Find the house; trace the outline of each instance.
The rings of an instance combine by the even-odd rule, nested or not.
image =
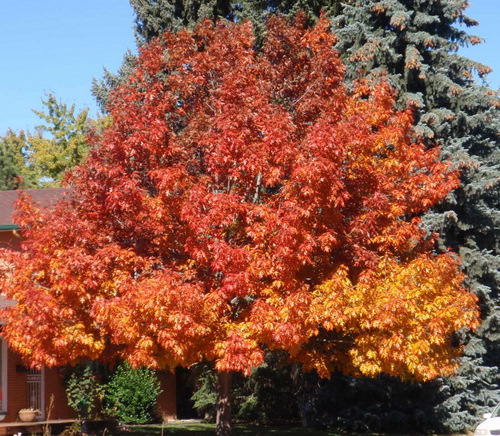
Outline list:
[[[0,425],[18,420],[18,410],[25,408],[34,408],[40,411],[38,420],[54,420],[75,418],[75,412],[68,406],[64,383],[68,373],[68,368],[44,368],[40,371],[24,366],[21,356],[8,349],[6,343],[0,337],[0,421]],[[17,232],[18,228],[13,222],[12,217],[14,209],[14,202],[18,199],[19,191],[0,191],[0,247],[6,247],[19,248],[21,237]],[[159,377],[162,385],[162,393],[158,402],[158,406],[164,418],[171,418],[176,416],[176,380],[175,375],[168,373],[160,373]],[[25,190],[35,201],[45,205],[60,198],[65,190],[64,188],[51,188],[47,189]],[[0,294],[0,307],[6,307],[16,303],[5,299]],[[0,434],[5,434],[0,430]]]

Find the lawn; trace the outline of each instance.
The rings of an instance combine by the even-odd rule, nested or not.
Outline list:
[[[215,433],[215,425],[211,424],[168,424],[164,426],[129,426],[126,432],[118,433],[122,436],[144,436],[148,435],[155,436],[167,435],[184,436],[213,436]],[[279,435],[290,436],[317,435],[318,436],[337,436],[337,433],[298,427],[280,426],[276,427],[253,425],[234,425],[233,432],[233,436],[275,436]]]
[[[214,436],[215,432],[215,425],[211,424],[184,424],[168,424],[164,426],[129,426],[126,432],[118,433],[122,436],[144,436],[148,435],[155,436],[169,435],[182,436]],[[286,426],[235,425],[233,429],[233,436],[276,436],[280,435],[287,436],[359,436],[361,435],[348,434],[322,430],[298,427]],[[371,436],[385,436],[381,434]]]

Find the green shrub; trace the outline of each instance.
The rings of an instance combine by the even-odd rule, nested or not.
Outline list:
[[[77,367],[67,382],[66,391],[68,399],[68,403],[77,413],[80,418],[93,418],[100,399],[102,397],[103,389],[89,365],[84,367]]]
[[[134,369],[128,364],[123,364],[117,368],[106,387],[104,402],[107,413],[115,417],[121,422],[127,424],[144,424],[153,422],[155,418],[155,409],[158,397],[161,392],[160,383],[153,371],[145,368]]]

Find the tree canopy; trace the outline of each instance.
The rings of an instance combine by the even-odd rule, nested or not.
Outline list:
[[[132,76],[112,93],[109,109],[113,123],[90,139],[89,157],[68,176],[73,192],[55,206],[44,210],[24,197],[19,201],[16,219],[26,238],[21,252],[4,252],[3,293],[19,303],[6,311],[5,338],[34,364],[55,365],[75,362],[82,357],[105,360],[118,356],[134,364],[166,369],[210,359],[221,374],[234,370],[247,374],[264,360],[264,350],[284,350],[295,361],[327,378],[335,368],[354,375],[374,376],[383,372],[406,379],[426,380],[454,371],[461,349],[452,343],[452,332],[477,325],[476,297],[466,290],[458,259],[451,253],[434,251],[436,236],[422,228],[420,216],[459,185],[458,174],[448,162],[439,159],[439,148],[427,150],[412,134],[412,110],[396,111],[394,91],[383,81],[361,81],[351,93],[343,80],[344,68],[335,49],[329,21],[323,18],[310,28],[301,14],[291,23],[282,18],[270,18],[262,52],[253,50],[255,40],[251,25],[204,22],[193,31],[169,32],[142,49]]]
[[[50,187],[59,186],[66,170],[72,168],[84,158],[88,147],[86,140],[86,136],[89,130],[88,109],[75,113],[75,105],[70,106],[60,101],[52,94],[48,94],[47,99],[42,101],[45,108],[41,111],[33,110],[44,122],[36,127],[36,133],[28,134],[26,160],[26,170],[40,187]]]
[[[219,19],[234,22],[251,21],[253,25],[257,43],[259,47],[266,32],[266,17],[278,13],[287,17],[292,17],[299,11],[306,13],[309,23],[314,22],[319,16],[322,11],[333,17],[341,11],[341,0],[243,0],[236,3],[224,0],[129,0],[135,15],[135,30],[136,40],[139,47],[159,37],[166,31],[178,31],[184,28],[192,29],[204,19],[215,21]],[[106,112],[111,90],[124,81],[133,68],[136,58],[129,50],[125,55],[122,65],[116,75],[104,68],[104,74],[102,78],[93,80],[92,92],[102,110]]]

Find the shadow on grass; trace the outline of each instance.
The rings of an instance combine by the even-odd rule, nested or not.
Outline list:
[[[211,424],[175,424],[168,424],[162,427],[158,425],[142,426],[129,426],[126,432],[120,432],[119,436],[166,436],[170,435],[177,436],[215,436],[215,425]],[[341,433],[316,429],[287,426],[244,425],[240,424],[233,427],[233,436],[330,436],[370,436],[366,434],[365,435]],[[371,436],[385,436],[382,434],[372,434]],[[400,434],[399,436],[412,436],[410,435],[404,435]],[[465,435],[454,435],[457,436],[467,436]]]
[[[160,426],[139,426],[129,427],[127,432],[120,432],[120,436],[159,436],[163,435],[188,436],[213,436],[215,433],[215,425],[211,424],[191,424],[187,425],[173,424],[168,424],[162,427]],[[335,436],[339,434],[319,430],[296,427],[281,426],[277,427],[273,427],[253,425],[235,425],[233,429],[233,436],[276,436],[280,435],[287,436],[302,436],[306,435],[329,436]]]

